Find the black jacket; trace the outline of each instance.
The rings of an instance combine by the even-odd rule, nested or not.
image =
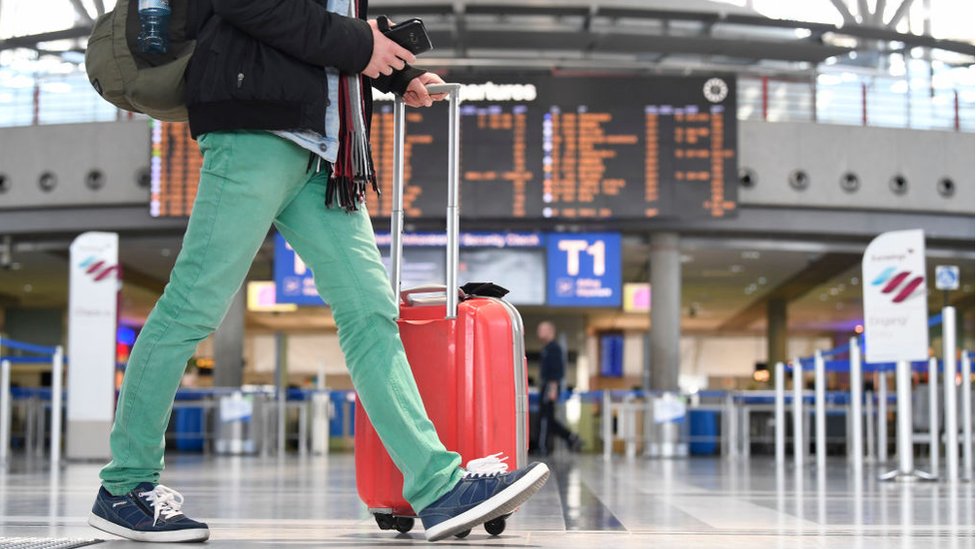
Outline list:
[[[545,345],[541,352],[540,361],[540,370],[541,386],[544,388],[547,383],[552,382],[561,383],[565,375],[565,370],[562,349],[558,342],[554,340]]]
[[[328,92],[324,67],[334,67],[347,74],[358,74],[366,67],[372,54],[373,40],[370,26],[363,20],[340,16],[327,11],[325,0],[212,0],[191,2],[190,26],[198,41],[186,75],[186,101],[193,138],[204,133],[223,130],[284,130],[307,129],[323,134]],[[424,71],[408,67],[401,71],[367,82],[383,92],[392,91],[402,95],[410,81]],[[372,101],[368,85],[364,90],[367,114],[371,112]],[[360,14],[366,14],[366,0],[360,0]]]

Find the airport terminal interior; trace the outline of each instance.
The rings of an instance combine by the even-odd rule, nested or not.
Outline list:
[[[972,548],[976,542],[974,350],[976,340],[976,5],[970,0],[371,0],[368,18],[420,19],[433,47],[413,63],[450,84],[448,98],[427,108],[407,108],[396,94],[365,86],[373,101],[368,143],[377,184],[364,195],[380,259],[393,281],[375,289],[378,296],[398,291],[400,337],[437,434],[465,463],[505,449],[509,471],[537,460],[550,468],[549,480],[510,516],[497,517],[435,543],[449,546],[724,548]],[[203,155],[184,113],[160,119],[113,104],[95,74],[98,26],[128,5],[129,25],[120,42],[135,52],[143,5],[169,5],[177,16],[187,0],[0,0],[0,549],[136,546],[141,543],[89,526],[125,374],[149,318],[181,256],[189,221],[221,157]],[[179,492],[185,515],[206,522],[213,547],[390,547],[428,544],[421,519],[401,498],[399,476],[359,402],[346,362],[353,328],[319,296],[315,280],[348,280],[345,272],[315,272],[284,235],[311,231],[285,224],[269,228],[215,331],[198,342],[179,383],[171,413],[154,419],[165,429],[165,467],[158,481]],[[204,63],[243,102],[261,75],[217,63],[227,44],[204,40],[204,26],[189,65]],[[295,63],[288,53],[261,44],[267,63]],[[197,259],[203,273],[227,260],[219,251]],[[321,11],[338,9],[334,0],[291,0]],[[219,25],[234,26],[227,2],[216,2]],[[302,168],[314,175],[317,153],[302,150]],[[505,320],[486,329],[490,306]],[[272,161],[257,154],[239,172]],[[151,64],[137,55],[140,75]]]

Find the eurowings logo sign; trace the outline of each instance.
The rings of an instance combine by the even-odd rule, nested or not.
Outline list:
[[[909,299],[920,296],[925,294],[924,287],[925,278],[924,274],[920,275],[915,275],[909,271],[901,271],[900,273],[896,267],[889,267],[884,270],[871,282],[872,286],[881,287],[882,294],[889,295],[893,303],[901,303]],[[922,291],[917,291],[920,287]]]
[[[67,404],[67,456],[74,459],[106,459],[112,455],[107,443],[114,415],[119,278],[118,235],[114,233],[88,232],[77,237],[70,246],[69,299],[68,314],[68,355],[71,359],[67,386],[71,388],[71,395],[82,395],[82,398],[69,398]]]
[[[113,274],[117,275],[119,268],[117,264],[100,260],[93,256],[89,256],[80,263],[79,267],[84,270],[85,275],[97,282],[107,279]]]
[[[928,316],[924,233],[920,230],[886,232],[874,239],[866,249],[862,263],[863,296],[864,302],[866,359],[870,363],[927,360],[929,346],[927,320]]]

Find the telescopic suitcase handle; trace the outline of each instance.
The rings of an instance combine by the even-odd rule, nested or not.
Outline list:
[[[447,233],[446,287],[424,287],[401,292],[403,250],[402,237],[404,222],[403,189],[404,185],[405,107],[402,97],[396,96],[394,104],[393,187],[391,225],[391,282],[394,294],[404,301],[412,293],[431,293],[443,291],[445,295],[447,320],[456,318],[459,299],[458,293],[446,290],[458,287],[459,228],[459,197],[460,179],[459,175],[460,83],[427,85],[428,92],[432,94],[448,93],[449,115],[448,156],[448,191],[446,215]],[[420,301],[414,298],[412,302]]]

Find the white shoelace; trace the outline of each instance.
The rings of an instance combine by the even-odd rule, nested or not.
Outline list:
[[[169,519],[182,514],[181,509],[184,499],[180,493],[163,485],[159,484],[152,491],[140,492],[139,496],[149,501],[154,510],[154,522],[154,527],[161,515],[164,519]]]
[[[492,476],[508,472],[508,464],[504,462],[509,458],[500,452],[495,454],[481,458],[470,460],[465,469],[465,478],[470,478],[482,476]]]

